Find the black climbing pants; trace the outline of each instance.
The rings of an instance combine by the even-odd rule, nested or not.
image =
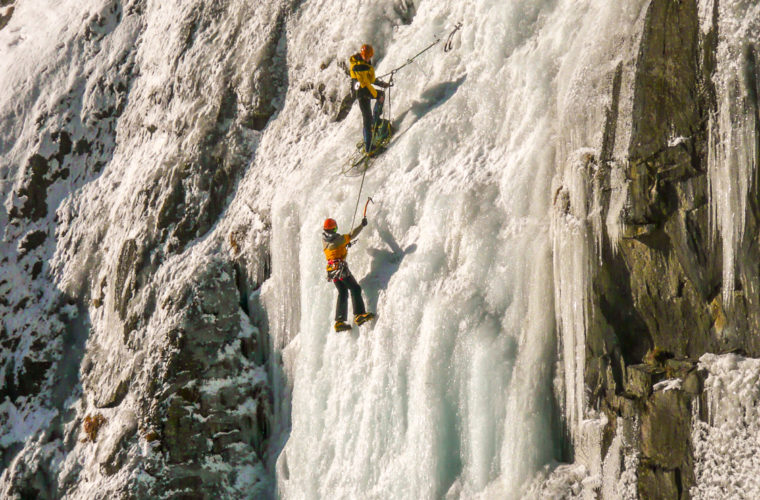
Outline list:
[[[348,298],[349,290],[351,294],[353,310],[354,315],[363,314],[366,312],[364,303],[361,295],[362,291],[360,286],[352,275],[350,273],[347,277],[333,281],[338,291],[338,296],[336,310],[335,321],[346,321],[347,313]]]
[[[362,113],[363,123],[363,136],[365,144],[365,151],[370,152],[372,143],[372,128],[381,118],[384,102],[384,92],[377,89],[377,95],[373,113],[371,106],[371,102],[372,96],[368,89],[363,88],[358,91],[358,98],[360,109]]]

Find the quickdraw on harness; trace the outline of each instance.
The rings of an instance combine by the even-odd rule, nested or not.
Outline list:
[[[333,259],[327,261],[327,265],[326,269],[327,273],[327,280],[332,281],[341,280],[346,277],[348,268],[345,259]]]
[[[453,37],[456,32],[462,27],[462,23],[458,22],[455,26],[451,33],[449,35],[444,45],[444,52],[447,53],[452,50],[453,46]]]

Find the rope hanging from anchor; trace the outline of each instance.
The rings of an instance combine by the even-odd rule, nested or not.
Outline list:
[[[383,78],[388,76],[392,76],[401,69],[412,63],[416,59],[442,41],[441,37],[437,35],[435,41],[410,58],[405,63],[382,75],[378,78]],[[463,26],[461,22],[457,22],[452,30],[448,35],[443,47],[443,51],[446,53],[450,52],[453,48],[453,37]]]

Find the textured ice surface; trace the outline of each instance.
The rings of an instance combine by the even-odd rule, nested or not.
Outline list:
[[[760,360],[744,358],[733,354],[723,355],[705,354],[700,359],[700,366],[709,372],[705,385],[708,421],[704,422],[699,419],[698,409],[695,407],[693,441],[695,460],[696,485],[690,492],[693,498],[699,499],[728,498],[757,498],[760,494],[760,478],[757,473],[760,467]]]
[[[421,3],[412,24],[398,27],[388,41],[378,71],[382,73],[402,62],[467,10],[467,23],[450,54],[432,51],[398,74],[392,99],[400,130],[391,148],[369,169],[363,191],[377,202],[370,206],[370,224],[349,256],[351,268],[363,283],[370,307],[380,313],[373,328],[337,335],[330,330],[335,292],[325,280],[318,231],[324,217],[335,217],[343,229],[350,223],[360,180],[335,177],[333,173],[343,160],[344,143],[356,142],[359,118],[356,110],[347,118],[346,135],[322,146],[300,171],[288,177],[289,193],[278,192],[273,209],[273,240],[291,245],[273,260],[273,273],[281,283],[300,282],[299,296],[276,284],[263,292],[273,303],[291,300],[284,310],[300,309],[300,319],[278,313],[286,327],[273,326],[281,343],[295,335],[297,346],[286,348],[286,371],[292,374],[292,432],[278,462],[278,486],[285,497],[384,497],[519,498],[524,485],[559,456],[559,433],[554,423],[553,380],[556,370],[554,273],[551,232],[552,183],[557,167],[580,155],[574,151],[600,147],[599,138],[586,130],[599,130],[599,119],[575,124],[576,136],[561,128],[560,109],[583,102],[590,116],[603,117],[604,90],[600,90],[593,107],[571,84],[581,85],[586,67],[603,61],[608,81],[616,65],[605,59],[617,46],[612,42],[589,59],[580,55],[598,40],[588,40],[588,33],[619,34],[624,19],[640,15],[635,6],[613,7],[606,2],[557,2],[522,3],[482,2],[470,4]],[[575,426],[583,416],[582,383],[583,311],[585,267],[569,272],[562,303],[579,310],[572,327],[562,332],[571,351],[563,353],[570,398],[567,410]],[[317,20],[320,14],[305,4],[305,16]],[[591,12],[604,12],[602,28]],[[556,244],[573,245],[573,240],[564,239]]]
[[[219,11],[204,2],[127,2],[118,17],[113,2],[24,2],[0,36],[6,63],[23,70],[1,72],[14,97],[4,94],[2,150],[10,165],[23,165],[37,136],[31,120],[14,120],[13,116],[53,116],[50,131],[73,115],[72,140],[87,139],[102,147],[98,165],[68,163],[70,178],[51,185],[45,222],[59,226],[38,251],[49,263],[53,282],[46,293],[90,294],[104,305],[89,305],[87,355],[107,388],[133,373],[146,380],[169,331],[182,319],[162,307],[124,343],[121,331],[128,312],[148,303],[151,289],[163,305],[217,253],[232,259],[231,236],[246,255],[271,247],[271,276],[253,302],[264,307],[268,318],[275,411],[273,453],[288,439],[276,468],[278,490],[284,497],[519,497],[522,486],[560,456],[554,391],[557,368],[554,245],[565,245],[581,259],[591,259],[593,250],[580,250],[572,234],[552,240],[552,186],[555,174],[588,149],[596,152],[609,86],[590,96],[580,92],[592,69],[597,80],[607,81],[617,62],[609,60],[640,13],[640,1],[620,7],[601,1],[543,1],[508,3],[493,1],[390,3],[385,1],[301,2],[285,15],[282,2],[259,2],[253,14],[244,2],[232,1]],[[380,74],[402,63],[459,21],[465,22],[447,55],[438,46],[398,73],[389,101],[398,132],[390,150],[375,161],[365,180],[363,195],[371,195],[370,224],[350,252],[350,267],[363,284],[368,306],[380,315],[374,326],[337,336],[331,329],[335,290],[325,281],[318,229],[326,216],[337,218],[342,230],[349,226],[361,179],[338,175],[361,131],[358,108],[341,123],[330,121],[346,80],[339,66],[363,41],[375,44]],[[168,213],[152,208],[155,199],[169,205],[180,183],[187,213],[208,205],[208,179],[186,179],[180,166],[218,143],[234,150],[248,165],[218,221],[184,246],[180,233],[165,240],[159,228]],[[564,334],[566,412],[573,427],[583,419],[581,376],[585,267],[563,270],[561,311],[576,309]],[[246,96],[261,95],[260,75],[273,67],[281,72],[271,105],[277,111],[261,132],[219,122],[231,88],[239,109],[268,104],[246,102]],[[100,475],[96,447],[79,443],[62,466],[74,476],[82,463],[80,493],[111,489],[148,475],[131,466],[110,477]],[[109,279],[143,247],[158,268],[139,295],[130,301]],[[29,444],[51,414],[39,400],[25,409],[9,408],[16,440]],[[130,393],[117,408],[102,410],[114,429],[129,419],[137,395]],[[205,380],[201,392],[210,396],[244,379]],[[81,416],[93,410],[91,399],[76,395],[66,408]],[[60,146],[44,132],[36,151],[48,157]],[[130,458],[148,460],[157,452],[142,440]],[[138,287],[142,279],[125,267],[120,288]],[[6,211],[25,206],[6,184]],[[114,107],[123,113],[109,122],[87,119]],[[256,467],[243,466],[236,485],[250,484]],[[268,57],[269,33],[284,30]],[[229,132],[205,143],[216,126]],[[231,44],[241,29],[251,42]],[[224,466],[212,460],[204,465],[211,471]],[[129,89],[127,100],[118,92],[121,83]],[[577,213],[580,226],[592,214]]]

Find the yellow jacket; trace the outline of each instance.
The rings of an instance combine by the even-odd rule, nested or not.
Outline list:
[[[375,83],[375,71],[373,66],[362,58],[358,53],[351,56],[349,70],[351,78],[356,80],[360,83],[360,88],[367,88],[373,97],[373,98],[377,98],[377,91],[372,84]]]
[[[352,240],[356,238],[363,228],[364,227],[360,224],[347,234],[342,234],[323,232],[323,248],[327,261],[338,260],[344,260],[347,255],[347,246]]]
[[[349,234],[340,235],[333,242],[325,242],[323,245],[323,250],[328,261],[339,260],[345,259],[347,255],[347,246],[350,242],[351,238]]]

